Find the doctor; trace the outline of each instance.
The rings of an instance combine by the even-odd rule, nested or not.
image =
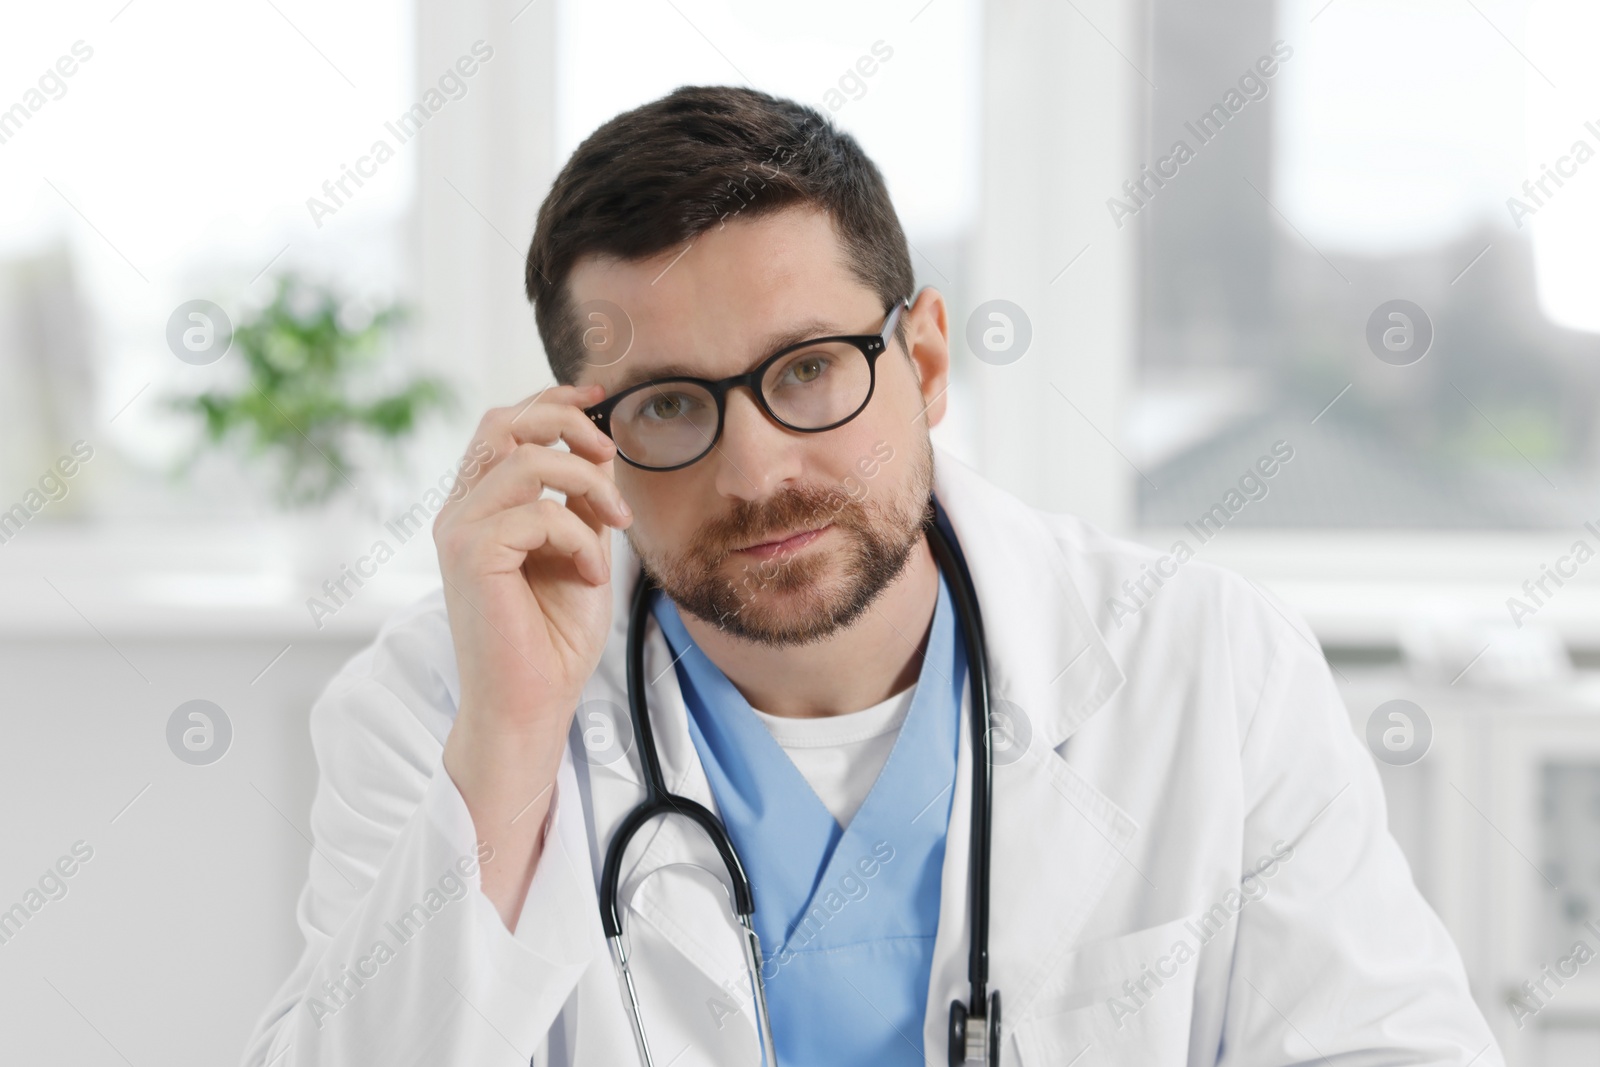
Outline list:
[[[938,291],[914,292],[908,247],[877,168],[811,109],[742,88],[688,87],[605,123],[574,152],[542,206],[527,263],[527,286],[559,386],[483,417],[455,492],[434,523],[443,590],[395,616],[326,688],[310,715],[320,777],[311,817],[316,842],[297,915],[307,946],[246,1048],[245,1065],[459,1064],[620,1065],[641,1062],[633,1006],[656,1065],[759,1064],[765,1014],[780,1065],[948,1064],[951,1004],[968,1000],[975,888],[989,894],[988,988],[1002,993],[997,1059],[1010,1064],[1501,1064],[1445,928],[1419,895],[1387,824],[1379,777],[1349,723],[1314,636],[1294,612],[1234,574],[1196,560],[1162,582],[1137,616],[1113,621],[1101,606],[1158,555],[1069,516],[1038,513],[929,444],[950,384],[947,309]],[[656,753],[666,788],[717,815],[751,887],[766,1013],[755,991],[723,861],[708,834],[683,815],[648,820],[619,857],[617,898],[631,983],[621,981],[602,926],[601,878],[616,829],[645,797],[646,751]],[[958,612],[961,585],[934,552],[941,531],[970,575],[986,640],[991,751],[974,745],[969,680],[978,660]],[[647,573],[641,682],[652,745],[631,726],[627,648],[641,564]],[[992,759],[991,871],[973,876],[973,760]],[[1083,457],[1014,456],[1012,463],[1083,462]]]

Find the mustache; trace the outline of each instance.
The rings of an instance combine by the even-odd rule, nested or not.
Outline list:
[[[714,563],[736,549],[794,530],[812,528],[839,521],[851,526],[851,520],[845,517],[852,502],[833,488],[802,487],[788,490],[772,499],[760,502],[739,501],[728,515],[704,523],[696,539],[696,555]]]

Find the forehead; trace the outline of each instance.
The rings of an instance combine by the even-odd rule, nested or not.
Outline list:
[[[774,350],[781,339],[875,330],[882,312],[876,294],[848,269],[845,252],[830,217],[820,209],[803,205],[748,219],[731,218],[682,245],[640,261],[587,255],[578,261],[568,279],[571,303],[585,323],[585,304],[604,300],[623,316],[612,328],[632,334],[625,355],[594,359],[578,376],[579,384],[600,383],[609,395],[636,381],[678,373],[715,379],[744,371]]]

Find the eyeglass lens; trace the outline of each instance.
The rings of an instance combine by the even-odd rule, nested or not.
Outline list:
[[[823,429],[854,415],[864,404],[872,387],[869,359],[855,345],[844,342],[820,342],[789,353],[768,368],[761,379],[761,392],[769,409],[779,421],[796,430]],[[625,397],[611,412],[609,428],[620,452],[631,461],[647,467],[670,467],[691,462],[709,450],[718,433],[719,408],[709,390],[690,381],[669,380]]]

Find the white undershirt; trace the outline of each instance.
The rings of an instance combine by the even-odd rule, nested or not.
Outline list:
[[[778,717],[752,708],[841,826],[847,826],[871,790],[894,745],[916,689],[914,685],[882,702],[860,711],[819,718]]]

